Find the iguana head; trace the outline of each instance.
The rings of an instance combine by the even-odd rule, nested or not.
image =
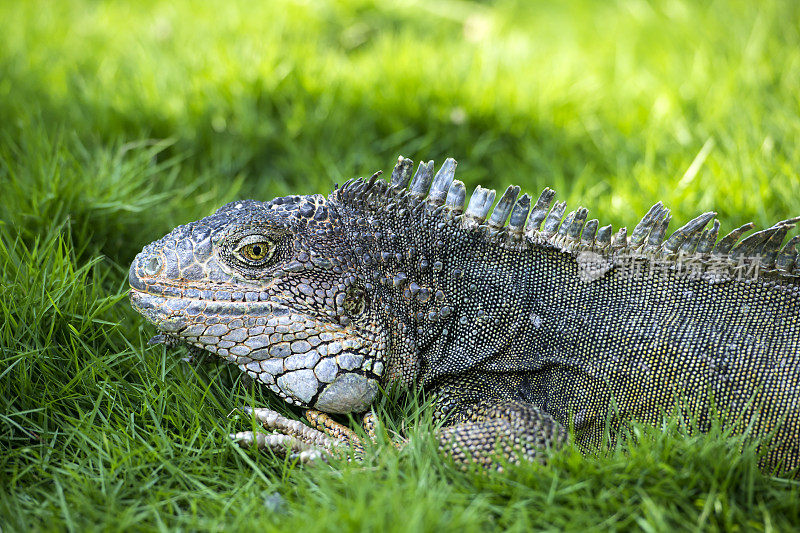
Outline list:
[[[281,197],[269,202],[241,201],[228,204],[209,217],[177,228],[161,239],[146,246],[133,262],[129,275],[131,304],[162,332],[161,340],[188,344],[211,352],[234,363],[292,404],[313,407],[327,412],[340,413],[365,410],[377,394],[379,381],[384,371],[388,337],[356,271],[356,259],[347,242],[339,215],[322,195]]]

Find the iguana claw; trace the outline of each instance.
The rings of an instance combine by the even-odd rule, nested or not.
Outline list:
[[[230,434],[230,438],[242,446],[256,447],[260,450],[270,450],[277,454],[286,456],[304,463],[324,458],[338,452],[344,452],[350,459],[361,460],[364,451],[363,440],[352,430],[333,420],[326,414],[313,410],[307,411],[305,415],[311,426],[304,424],[300,421],[290,419],[270,409],[243,407],[238,409],[249,415],[253,415],[266,429],[274,431],[270,434],[257,433],[249,431]],[[372,415],[368,414],[365,418],[365,425],[370,436],[374,441]]]
[[[270,450],[279,455],[286,455],[291,459],[296,459],[303,463],[311,462],[319,459],[323,457],[323,452],[291,436],[280,434],[271,434],[255,433],[251,431],[230,434],[231,438],[243,447],[256,447],[260,450]]]

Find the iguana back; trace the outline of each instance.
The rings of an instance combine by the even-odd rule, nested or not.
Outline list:
[[[800,299],[796,283],[737,278],[714,282],[671,270],[648,273],[653,257],[637,258],[642,274],[630,272],[631,266],[618,264],[596,279],[588,281],[572,254],[538,247],[524,251],[503,251],[492,260],[506,266],[494,270],[473,261],[460,281],[449,285],[444,292],[459,295],[452,304],[455,320],[425,349],[420,381],[467,405],[487,398],[524,400],[547,412],[566,427],[571,421],[578,430],[578,441],[585,445],[599,444],[607,421],[615,431],[622,420],[657,421],[677,409],[690,423],[705,428],[713,415],[742,430],[749,425],[754,436],[762,436],[779,427],[776,437],[784,443],[768,461],[798,465],[800,446]],[[482,255],[470,246],[460,249],[464,257]]]

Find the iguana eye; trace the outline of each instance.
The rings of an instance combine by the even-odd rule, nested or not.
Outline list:
[[[367,299],[365,291],[358,287],[350,287],[346,293],[343,305],[344,310],[350,317],[355,318],[362,314],[366,310]]]
[[[270,259],[273,254],[276,245],[271,241],[263,236],[259,235],[253,235],[242,239],[234,252],[244,261],[252,265],[260,265]]]

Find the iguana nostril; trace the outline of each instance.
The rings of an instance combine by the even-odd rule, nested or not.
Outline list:
[[[162,267],[162,261],[160,257],[156,255],[152,255],[143,268],[146,275],[151,276],[155,276],[161,271]]]

